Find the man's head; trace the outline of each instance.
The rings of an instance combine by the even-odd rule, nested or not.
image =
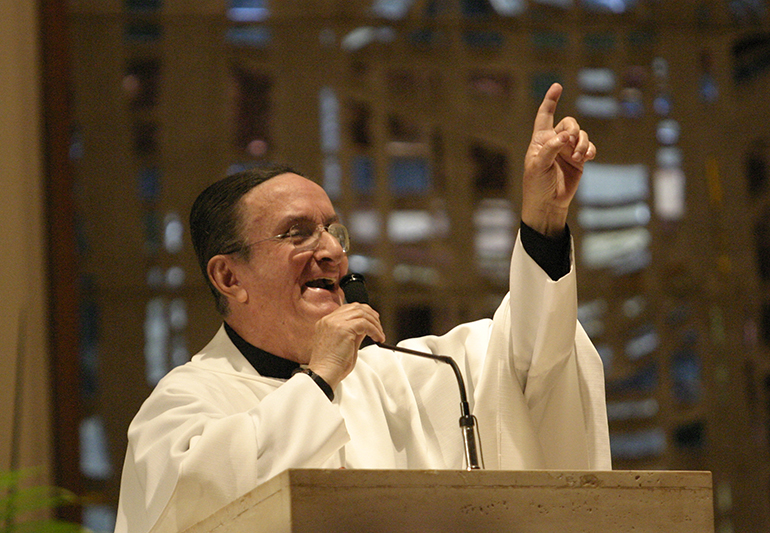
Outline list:
[[[234,328],[249,341],[277,355],[290,358],[301,357],[306,349],[316,321],[339,307],[345,300],[338,281],[347,271],[348,263],[346,254],[340,241],[347,233],[324,228],[338,220],[330,199],[320,186],[284,167],[247,172],[227,178],[207,189],[196,202],[191,215],[191,230],[200,264],[218,302],[217,306]],[[310,235],[308,239],[292,238],[298,233]],[[213,213],[207,217],[201,210]]]
[[[197,197],[191,209],[189,221],[192,241],[198,262],[206,282],[213,294],[218,312],[224,316],[228,314],[227,300],[212,284],[207,274],[208,264],[211,258],[226,251],[237,249],[247,260],[250,250],[246,245],[240,213],[240,202],[244,195],[258,185],[280,174],[297,172],[287,166],[264,166],[233,174],[210,185]]]

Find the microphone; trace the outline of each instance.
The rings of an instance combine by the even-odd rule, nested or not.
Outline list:
[[[374,342],[379,347],[390,350],[440,361],[450,365],[457,379],[460,396],[461,417],[459,423],[463,438],[464,447],[467,470],[476,470],[482,468],[479,462],[476,441],[476,418],[471,414],[464,382],[461,372],[455,361],[450,356],[438,355],[414,350],[384,343]],[[340,286],[343,290],[347,303],[355,302],[369,304],[368,292],[366,288],[364,275],[357,273],[349,273],[340,280]]]

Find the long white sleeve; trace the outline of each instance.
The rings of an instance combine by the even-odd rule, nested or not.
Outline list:
[[[540,468],[611,469],[604,394],[604,380],[601,359],[577,321],[577,290],[574,270],[557,281],[552,281],[526,253],[518,238],[511,265],[509,294],[495,315],[483,368],[475,394],[475,412],[479,422],[488,467],[504,469]]]

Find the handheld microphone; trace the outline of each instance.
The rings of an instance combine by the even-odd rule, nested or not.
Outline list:
[[[464,382],[460,369],[451,357],[422,352],[384,343],[374,342],[381,348],[440,361],[450,365],[455,374],[458,384],[460,396],[461,417],[459,423],[462,432],[467,470],[474,470],[482,468],[479,462],[476,441],[476,418],[471,414]],[[349,273],[340,280],[340,286],[343,290],[347,303],[355,302],[369,304],[368,292],[366,288],[364,275],[356,273]]]

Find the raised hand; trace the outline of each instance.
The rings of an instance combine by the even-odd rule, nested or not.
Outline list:
[[[558,102],[563,90],[560,84],[553,84],[547,92],[538,110],[534,123],[533,135],[525,157],[523,184],[522,221],[542,234],[551,237],[558,237],[563,233],[567,219],[568,208],[575,194],[583,171],[584,163],[593,159],[596,155],[596,148],[574,118],[566,117],[554,125],[554,118]]]

